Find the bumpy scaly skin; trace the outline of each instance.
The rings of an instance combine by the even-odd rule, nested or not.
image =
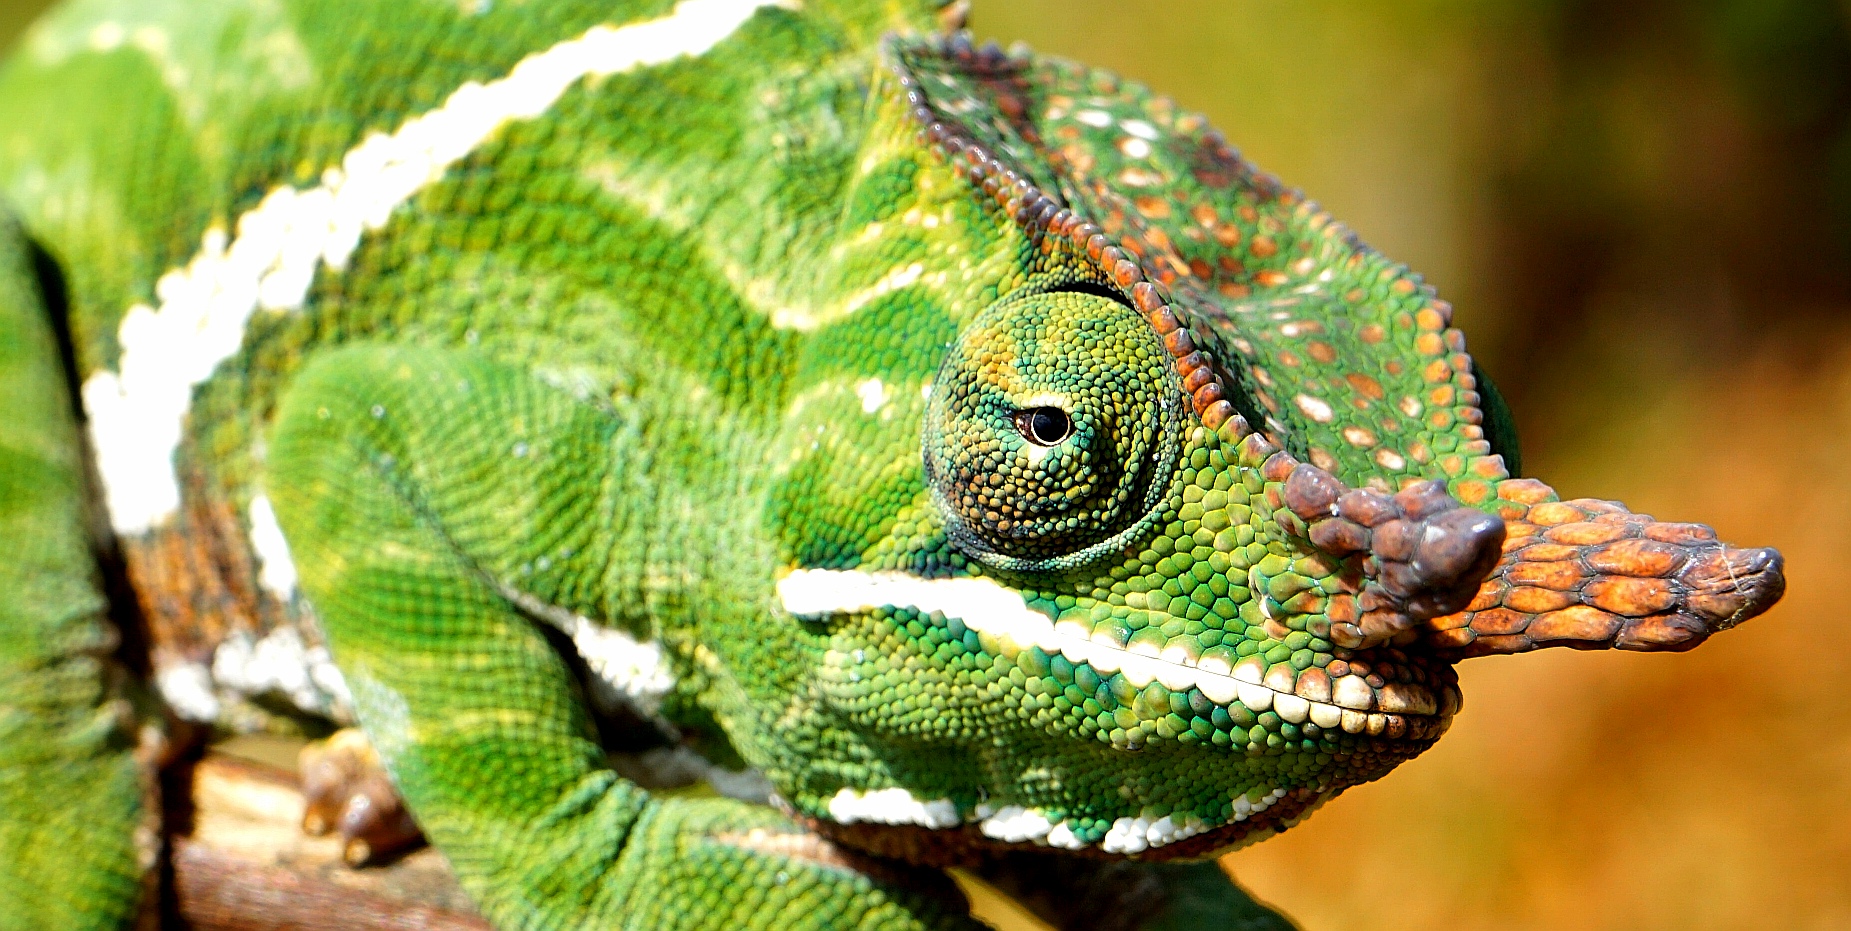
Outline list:
[[[106,604],[90,544],[92,523],[76,425],[66,396],[55,388],[65,380],[28,245],[14,224],[0,222],[0,403],[8,413],[0,421],[0,538],[9,541],[7,557],[0,561],[0,758],[0,887],[0,929],[23,931],[44,928],[98,929],[116,927],[146,894],[146,874],[156,852],[143,797],[147,786],[134,758],[132,718],[120,693],[120,672],[110,660],[117,641],[104,616]]]
[[[168,697],[181,714],[235,726],[228,695],[270,689],[337,717],[351,703],[411,809],[492,919],[507,926],[956,927],[966,920],[944,879],[851,850],[934,864],[977,862],[1030,901],[1075,902],[1033,850],[1158,860],[1204,856],[1282,830],[1345,787],[1376,778],[1437,740],[1460,705],[1453,659],[1551,644],[1680,649],[1764,609],[1779,593],[1779,558],[1511,478],[1509,425],[1431,291],[1240,159],[1197,117],[1105,73],[930,36],[933,10],[872,5],[773,7],[731,0],[468,10],[395,5],[364,17],[301,0],[262,8],[203,2],[164,22],[124,23],[76,7],[40,31],[0,84],[0,185],[71,279],[67,316],[104,490]],[[592,706],[768,776],[780,808],[648,792],[607,766]],[[1215,870],[1119,862],[1146,925],[1247,907]],[[41,363],[7,373],[54,399],[63,382]],[[31,534],[69,548],[82,538],[70,519]],[[49,700],[60,715],[95,706],[75,693]],[[85,875],[134,876],[120,856]],[[99,915],[129,898],[81,893]],[[325,634],[343,675],[316,661]],[[298,668],[261,660],[293,644]]]

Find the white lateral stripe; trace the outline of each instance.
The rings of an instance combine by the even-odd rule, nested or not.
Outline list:
[[[958,618],[973,630],[1012,639],[1022,646],[1046,644],[1043,649],[1057,649],[1055,626],[1048,616],[1029,607],[1020,594],[985,578],[925,579],[894,572],[868,573],[855,570],[828,570],[796,569],[777,582],[777,591],[785,609],[793,615],[808,616],[863,612],[880,608],[906,609]]]
[[[1073,663],[1086,663],[1104,677],[1120,672],[1138,689],[1156,680],[1175,692],[1197,687],[1212,701],[1226,705],[1237,699],[1255,711],[1270,708],[1276,698],[1303,704],[1304,714],[1341,711],[1334,706],[1277,693],[1266,685],[1242,682],[1228,674],[1131,650],[1092,638],[1090,628],[1070,620],[1055,624],[1047,615],[1030,607],[1021,594],[986,578],[925,579],[894,572],[869,573],[856,570],[797,569],[777,581],[777,592],[785,610],[794,615],[814,617],[889,608],[958,618],[970,629],[996,637],[1019,648],[1037,647],[1050,654],[1058,653]]]
[[[323,175],[322,184],[304,191],[282,185],[237,220],[233,239],[219,227],[206,231],[200,251],[185,267],[171,270],[157,282],[158,309],[136,304],[119,325],[119,372],[98,371],[82,388],[113,526],[124,534],[146,531],[178,509],[180,494],[172,463],[193,389],[240,348],[249,316],[257,309],[299,310],[321,265],[343,269],[366,230],[380,229],[397,209],[508,122],[542,116],[575,82],[705,53],[743,25],[759,8],[786,4],[771,0],[684,0],[665,18],[620,27],[600,26],[521,60],[504,79],[463,84],[436,109],[407,120],[395,132],[370,135]]]
[[[267,496],[259,494],[253,497],[249,506],[250,532],[249,537],[260,564],[259,584],[286,604],[294,595],[298,578],[288,546]]]

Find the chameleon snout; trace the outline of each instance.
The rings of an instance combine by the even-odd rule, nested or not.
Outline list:
[[[1687,642],[1691,646],[1714,632],[1725,630],[1765,612],[1783,596],[1785,590],[1784,559],[1778,551],[1767,547],[1738,549],[1724,546],[1689,560],[1680,574],[1679,580],[1687,591],[1683,601],[1689,617],[1702,625],[1694,629],[1699,635]]]
[[[1525,479],[1504,482],[1498,491],[1507,534],[1499,561],[1464,610],[1429,621],[1428,641],[1443,654],[1457,657],[1518,652],[1555,645],[1584,649],[1612,648],[1643,651],[1682,651],[1768,610],[1785,593],[1784,561],[1776,549],[1735,547],[1719,541],[1714,530],[1702,524],[1663,522],[1610,501],[1583,499],[1561,501],[1542,483]]]

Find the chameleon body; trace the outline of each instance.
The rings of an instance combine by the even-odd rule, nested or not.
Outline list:
[[[1764,609],[1781,593],[1779,557],[1517,478],[1509,420],[1432,290],[1236,154],[1202,119],[1137,85],[1063,60],[974,48],[925,3],[730,0],[352,5],[321,0],[198,0],[139,8],[85,0],[41,23],[0,78],[0,193],[17,220],[0,235],[0,399],[18,415],[0,423],[0,807],[0,927],[112,927],[146,904],[159,853],[144,723],[166,714],[234,731],[307,715],[361,723],[421,825],[491,921],[506,927],[958,927],[970,920],[932,867],[1022,855],[1121,861],[1158,894],[1132,925],[1235,912],[1245,899],[1203,858],[1271,834],[1430,746],[1460,707],[1455,660],[1551,645],[1679,650]],[[733,797],[658,791],[605,756],[615,734],[643,735]]]

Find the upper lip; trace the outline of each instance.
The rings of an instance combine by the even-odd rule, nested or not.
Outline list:
[[[1248,657],[1230,666],[1213,656],[1197,658],[1184,649],[1164,650],[1140,643],[1127,647],[1105,629],[1091,630],[1077,620],[1054,621],[1029,605],[1019,593],[987,578],[926,579],[899,573],[850,570],[797,569],[778,581],[777,588],[785,607],[794,614],[811,616],[889,608],[905,609],[957,618],[971,629],[1025,648],[1032,646],[1091,667],[1102,675],[1122,674],[1133,687],[1140,689],[1155,681],[1174,691],[1198,689],[1211,701],[1224,705],[1237,701],[1257,714],[1271,710],[1292,724],[1311,723],[1352,733],[1380,733],[1391,724],[1386,717],[1448,719],[1460,706],[1459,691],[1450,682],[1435,688],[1415,681],[1387,681],[1352,672],[1334,679],[1321,669],[1297,670],[1287,662],[1264,666],[1257,657]]]

